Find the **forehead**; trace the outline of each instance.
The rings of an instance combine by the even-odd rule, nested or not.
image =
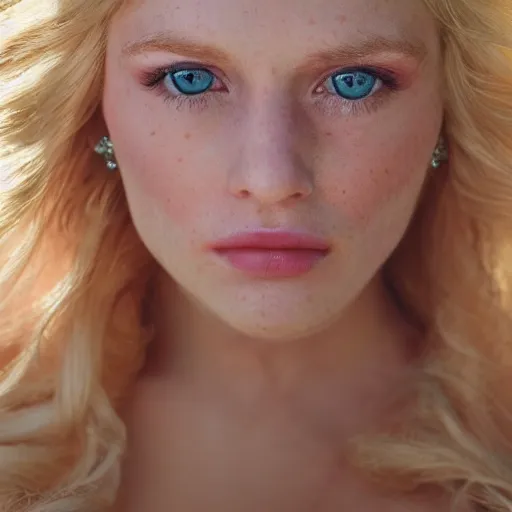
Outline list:
[[[128,7],[119,14],[114,23],[114,31],[124,43],[132,37],[143,38],[157,32],[171,32],[178,36],[193,36],[194,40],[216,45],[229,52],[236,51],[242,53],[246,50],[266,52],[271,51],[298,53],[346,42],[351,43],[373,36],[409,40],[422,40],[428,48],[434,49],[437,43],[437,33],[435,21],[422,0],[130,0]]]

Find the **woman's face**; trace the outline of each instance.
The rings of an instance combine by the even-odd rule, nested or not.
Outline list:
[[[435,21],[420,0],[134,0],[113,21],[108,44],[103,112],[116,153],[134,224],[147,248],[184,291],[226,323],[248,335],[283,338],[310,333],[333,321],[373,278],[403,236],[428,170],[442,124],[440,49]],[[221,249],[218,241],[234,236]]]

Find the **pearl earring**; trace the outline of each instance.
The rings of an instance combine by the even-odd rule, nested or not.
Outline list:
[[[114,150],[112,141],[106,136],[103,136],[95,147],[95,152],[103,157],[105,161],[106,166],[109,171],[115,171],[118,167],[114,154]]]
[[[441,166],[442,163],[448,161],[448,151],[443,137],[441,137],[436,148],[433,153],[431,163],[432,168],[437,169]]]

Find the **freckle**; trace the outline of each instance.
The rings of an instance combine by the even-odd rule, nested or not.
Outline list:
[[[153,132],[150,132],[150,136],[154,136],[156,132],[155,131],[151,131]]]
[[[310,17],[308,21],[308,23],[311,27],[312,26],[317,24],[316,20],[312,17]]]
[[[388,175],[390,174],[389,170],[390,169],[386,168],[385,167],[384,172],[387,176]]]
[[[341,24],[344,24],[346,22],[347,18],[345,15],[340,15],[336,17],[337,21]]]
[[[178,163],[182,163],[183,162],[183,158],[181,157],[180,156],[177,160]]]
[[[327,134],[325,135],[329,137],[333,136],[333,133],[330,131],[328,131],[324,134]]]
[[[342,195],[346,195],[347,191],[346,193],[346,189],[343,189],[342,191]]]
[[[184,135],[184,138],[188,140],[189,139],[191,138],[191,134],[188,132],[187,131]]]

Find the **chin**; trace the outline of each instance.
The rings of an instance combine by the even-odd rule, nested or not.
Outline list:
[[[321,309],[310,307],[305,310],[304,306],[296,308],[284,304],[273,308],[243,307],[239,304],[230,308],[215,308],[214,314],[224,323],[241,334],[251,339],[266,340],[276,342],[289,342],[317,334],[323,331],[337,319],[335,313],[326,308]]]

